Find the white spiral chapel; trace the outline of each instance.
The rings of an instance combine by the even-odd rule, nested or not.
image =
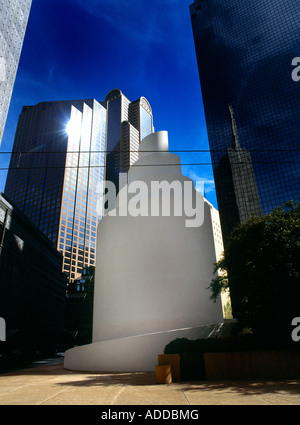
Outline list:
[[[211,302],[208,287],[213,277],[213,266],[219,256],[214,233],[214,223],[219,212],[195,190],[192,180],[182,175],[179,157],[168,150],[168,132],[161,131],[145,137],[140,145],[139,158],[129,169],[127,185],[123,186],[118,195],[115,208],[103,217],[98,226],[97,238],[93,326],[93,343],[66,350],[64,364],[66,369],[86,371],[154,371],[158,355],[163,353],[166,345],[177,337],[193,339],[206,337],[224,321],[221,299]]]

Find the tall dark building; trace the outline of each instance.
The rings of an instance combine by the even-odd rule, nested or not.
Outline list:
[[[153,131],[152,114],[149,102],[143,97],[133,102],[129,101],[120,90],[116,89],[109,92],[104,101],[100,103],[94,99],[46,102],[31,106],[24,106],[18,122],[5,189],[5,193],[50,240],[63,255],[63,269],[70,283],[80,277],[83,269],[95,265],[96,245],[96,229],[103,213],[103,192],[105,179],[114,182],[118,191],[119,173],[127,173],[130,166],[138,157],[138,147],[141,139]]]
[[[83,268],[95,264],[96,234],[96,227],[102,216],[102,209],[100,200],[101,188],[104,182],[105,147],[106,139],[106,109],[94,99],[51,102],[43,102],[36,105],[23,107],[18,123],[5,189],[5,193],[36,226],[52,241],[54,245],[63,255],[63,270],[68,277],[69,282],[80,276]]]
[[[225,155],[220,159],[219,164],[214,170],[214,174],[219,186],[218,197],[218,201],[220,205],[226,205],[226,211],[222,210],[219,217],[222,217],[222,230],[225,235],[228,235],[236,224],[245,222],[251,215],[260,215],[261,211],[260,202],[257,190],[250,152],[241,147],[239,140],[233,109],[231,105],[228,105],[232,130],[232,140],[231,145],[227,147]]]
[[[0,317],[5,318],[8,341],[20,342],[38,348],[45,345],[50,346],[52,339],[56,340],[63,333],[65,324],[66,292],[67,277],[62,273],[62,256],[44,234],[38,230],[28,218],[0,192]],[[0,347],[5,350],[5,346]]]
[[[300,123],[300,83],[295,82],[292,76],[293,69],[291,65],[293,58],[299,55],[300,30],[299,26],[300,12],[300,4],[298,0],[282,1],[257,0],[249,2],[248,0],[196,0],[190,7],[191,17],[205,114],[219,209],[225,245],[227,236],[234,225],[259,212],[268,213],[275,207],[290,199],[299,200],[300,190],[300,154],[299,145]],[[233,127],[238,135],[235,139],[238,143],[232,144]],[[234,116],[228,113],[228,105],[231,105]]]
[[[70,284],[66,302],[66,328],[69,334],[70,342],[75,345],[80,345],[87,344],[92,342],[93,314],[94,288],[95,267],[92,266],[82,269],[82,276]]]

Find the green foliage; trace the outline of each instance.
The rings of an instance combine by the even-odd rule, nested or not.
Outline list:
[[[271,343],[264,338],[260,338],[251,334],[238,334],[233,336],[225,337],[211,338],[191,340],[184,338],[178,338],[167,344],[164,350],[164,354],[198,354],[206,352],[221,352],[244,351],[264,349],[270,349],[279,348],[278,343]],[[290,348],[292,346],[287,344],[286,348]]]
[[[215,271],[220,271],[221,275],[215,278],[210,285],[212,299],[216,300],[221,291],[229,288],[232,302],[233,314],[242,326],[251,327],[257,334],[262,333],[267,336],[286,339],[290,337],[292,319],[300,315],[300,204],[290,201],[283,207],[277,208],[270,214],[257,217],[251,217],[247,222],[236,227],[230,235],[224,256],[216,265]]]
[[[196,351],[200,349],[200,347],[202,340],[190,340],[186,338],[176,338],[176,339],[172,341],[168,344],[167,345],[164,350],[164,354],[177,354],[188,353]]]
[[[227,319],[232,319],[233,317],[232,312],[232,308],[231,303],[229,300],[224,306],[224,318]]]

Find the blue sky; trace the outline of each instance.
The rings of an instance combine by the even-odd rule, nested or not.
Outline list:
[[[32,105],[45,101],[91,98],[101,101],[110,90],[118,87],[132,102],[141,96],[146,96],[153,110],[155,131],[168,130],[170,150],[209,150],[208,144],[194,44],[189,9],[192,0],[33,0],[31,11],[9,112],[0,152],[11,151],[19,114],[23,105]],[[182,172],[194,180],[204,181],[205,193],[208,200],[217,208],[211,165],[182,165]],[[210,163],[210,153],[198,153],[179,153],[183,164]],[[1,154],[0,159],[0,167],[8,167],[10,155]],[[0,190],[4,190],[6,171],[0,171]]]

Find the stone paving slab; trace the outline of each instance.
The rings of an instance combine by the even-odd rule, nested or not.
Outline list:
[[[155,373],[112,373],[78,372],[65,370],[62,363],[15,371],[0,375],[0,405],[123,405],[170,405],[174,406],[205,405],[300,405],[300,379],[291,380],[262,381],[264,380],[181,382],[163,385],[155,383]]]

